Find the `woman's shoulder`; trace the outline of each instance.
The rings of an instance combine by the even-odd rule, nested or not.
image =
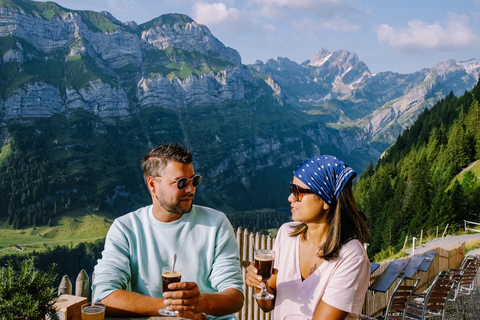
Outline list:
[[[279,229],[277,233],[277,237],[280,235],[287,234],[292,233],[290,232],[294,231],[294,227],[300,224],[301,223],[295,222],[289,222],[282,224]]]
[[[342,246],[340,250],[340,256],[356,256],[368,259],[364,247],[361,243],[361,242],[356,239],[352,239],[347,242],[343,245]]]

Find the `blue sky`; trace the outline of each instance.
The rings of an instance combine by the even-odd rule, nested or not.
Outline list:
[[[140,24],[166,13],[185,13],[199,23],[206,25],[221,42],[239,52],[245,65],[253,63],[258,59],[263,61],[280,56],[301,63],[312,58],[316,52],[323,47],[332,52],[343,49],[357,54],[360,60],[364,61],[372,72],[392,71],[402,73],[409,73],[433,66],[437,62],[452,59],[463,61],[474,58],[480,60],[480,0],[298,0],[58,0],[54,1],[67,8],[100,11],[108,11],[121,21],[134,21]]]

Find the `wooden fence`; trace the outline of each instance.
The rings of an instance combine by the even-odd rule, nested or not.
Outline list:
[[[465,244],[461,243],[458,247],[448,250],[440,248],[432,249],[438,253],[427,272],[418,272],[412,277],[420,279],[417,291],[423,291],[431,284],[438,273],[442,270],[446,270],[459,267],[465,255]],[[273,246],[274,238],[256,233],[252,233],[245,229],[238,228],[236,231],[236,239],[239,249],[242,272],[245,281],[246,268],[253,260],[253,254],[254,248],[263,249],[271,249]],[[272,312],[266,313],[261,310],[253,297],[253,289],[248,287],[244,283],[245,303],[243,309],[237,314],[238,320],[271,320],[272,316]],[[386,306],[393,289],[396,285],[396,281],[386,293],[375,293],[368,289],[362,313],[373,316],[378,315],[382,309]],[[88,297],[89,287],[89,277],[83,269],[76,279],[75,292],[76,296]],[[68,276],[64,276],[58,290],[59,295],[63,293],[68,294],[72,294],[72,285],[69,281]],[[374,282],[377,277],[384,272],[392,260],[381,261],[379,268],[370,276],[370,284]]]

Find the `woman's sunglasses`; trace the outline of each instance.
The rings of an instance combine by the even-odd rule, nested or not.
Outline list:
[[[178,190],[182,190],[183,189],[188,185],[188,181],[191,181],[193,186],[193,187],[197,187],[200,184],[201,180],[202,177],[199,175],[194,175],[194,176],[190,178],[182,177],[179,178],[175,180],[175,179],[165,179],[176,183]],[[163,178],[160,176],[158,176],[158,178]]]
[[[300,196],[300,194],[316,194],[310,189],[306,189],[302,188],[295,184],[291,183],[290,186],[290,190],[293,195],[294,195],[295,199],[295,201],[301,201]]]

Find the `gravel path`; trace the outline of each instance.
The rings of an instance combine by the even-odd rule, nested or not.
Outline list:
[[[421,246],[415,248],[415,254],[422,254],[429,250],[439,247],[446,249],[455,248],[463,242],[467,243],[470,241],[480,241],[480,233],[474,233],[476,234],[471,234],[455,236],[447,236],[440,238],[435,239],[429,242],[425,243]],[[472,254],[480,254],[480,249],[476,249],[467,253],[467,255]],[[411,249],[404,251],[409,254],[413,253]]]

